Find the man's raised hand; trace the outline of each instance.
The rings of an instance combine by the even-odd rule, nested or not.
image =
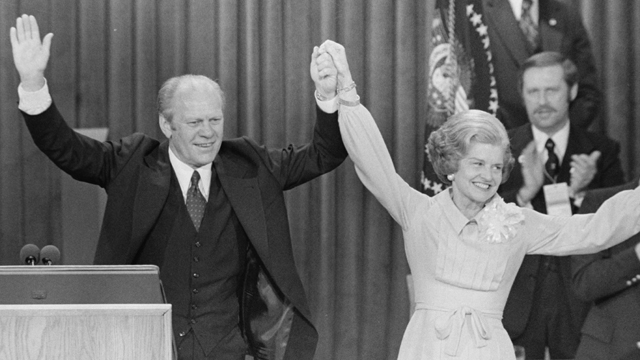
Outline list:
[[[10,37],[15,67],[19,74],[22,86],[27,91],[34,91],[38,90],[44,86],[44,72],[47,66],[53,34],[49,32],[41,41],[38,25],[34,16],[23,15],[16,20],[16,27],[10,28]]]

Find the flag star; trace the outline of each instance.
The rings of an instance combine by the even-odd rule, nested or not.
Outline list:
[[[489,108],[493,114],[496,114],[497,112],[498,106],[498,102],[494,100],[491,100],[489,106]]]
[[[443,184],[436,182],[435,181],[432,188],[435,194],[437,194],[443,191]]]
[[[468,16],[474,13],[475,12],[473,8],[474,6],[473,4],[469,4],[469,6],[468,4],[466,8],[467,16]]]
[[[484,48],[487,49],[489,48],[489,43],[490,45],[489,39],[488,37],[484,37],[482,40]]]
[[[479,13],[474,13],[470,18],[470,19],[474,26],[478,26],[478,25],[482,24],[482,15],[478,14]]]
[[[486,25],[482,24],[483,25],[478,26],[477,31],[481,36],[487,36],[487,29],[488,29]]]

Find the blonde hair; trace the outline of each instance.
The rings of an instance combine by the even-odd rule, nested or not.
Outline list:
[[[502,123],[491,114],[478,110],[468,110],[451,116],[440,128],[430,134],[426,147],[428,157],[438,178],[449,186],[451,181],[447,179],[447,175],[457,172],[460,160],[467,154],[469,148],[472,143],[480,143],[500,146],[504,151],[502,174],[502,184],[507,180],[514,163],[507,132]]]

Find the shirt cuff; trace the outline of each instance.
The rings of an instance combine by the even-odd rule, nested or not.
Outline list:
[[[334,113],[339,110],[338,109],[338,98],[336,95],[334,98],[327,100],[321,100],[316,96],[314,96],[314,97],[319,108],[324,112],[330,114]]]
[[[575,207],[580,208],[585,196],[585,192],[581,192],[579,193],[574,195],[573,199],[572,197],[572,202]]]
[[[31,92],[24,90],[21,84],[18,87],[19,103],[18,108],[22,111],[30,115],[36,115],[40,114],[46,110],[50,107],[52,103],[52,99],[49,92],[48,85],[45,78],[45,83],[43,87],[37,91]]]

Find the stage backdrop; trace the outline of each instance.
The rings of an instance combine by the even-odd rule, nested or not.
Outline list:
[[[308,74],[311,48],[330,38],[345,45],[362,100],[377,120],[400,175],[417,187],[422,164],[429,29],[434,0],[320,0],[225,0],[1,0],[0,9],[0,265],[18,264],[19,250],[26,243],[58,245],[65,254],[62,224],[63,176],[34,146],[16,108],[18,81],[10,52],[9,30],[18,15],[25,13],[36,15],[42,31],[55,33],[47,78],[54,98],[70,125],[76,128],[108,128],[110,140],[138,131],[160,137],[154,98],[160,84],[170,76],[187,73],[204,74],[219,81],[227,96],[225,137],[247,135],[272,147],[309,140],[314,114],[313,84]],[[288,201],[298,268],[305,284],[320,335],[317,359],[394,359],[410,313],[405,276],[408,272],[399,228],[357,179],[349,160],[336,171],[288,193]],[[606,98],[603,121],[593,126],[621,142],[625,170],[636,175],[640,166],[638,141],[640,130],[635,124],[640,105],[640,52],[635,35],[640,34],[640,3],[624,0],[573,0],[581,10],[593,40]]]

